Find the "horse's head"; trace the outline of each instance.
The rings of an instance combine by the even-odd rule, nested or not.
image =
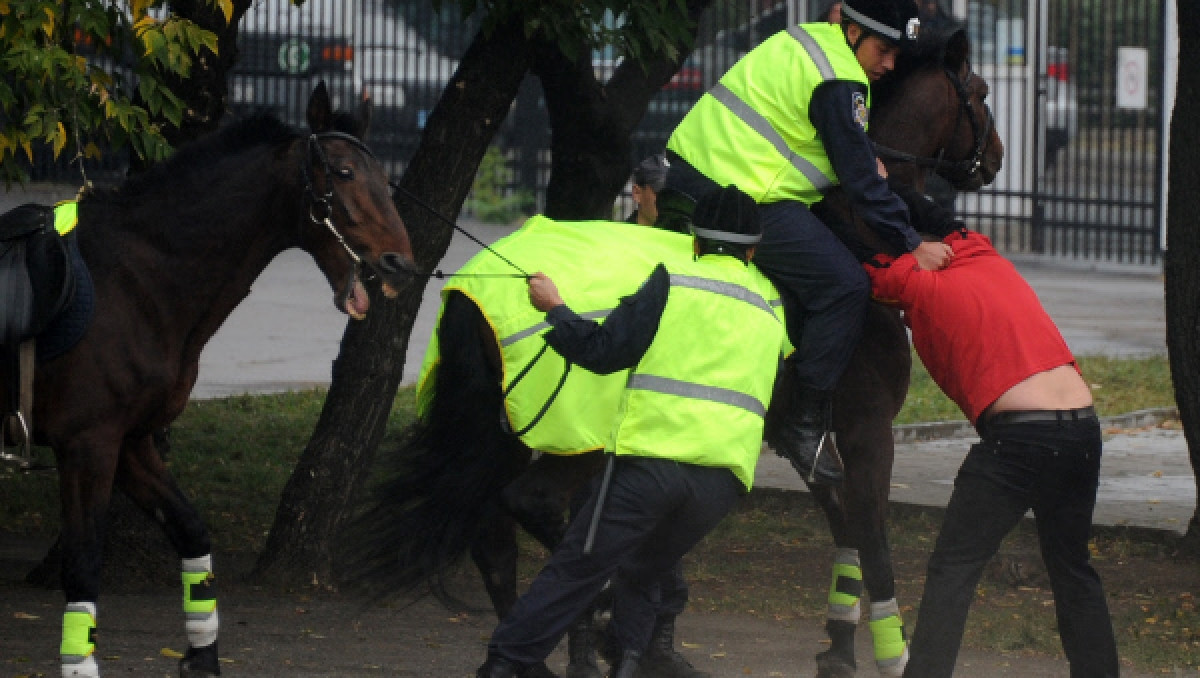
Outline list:
[[[324,83],[320,83],[311,95],[307,111],[307,118],[311,133],[306,142],[304,165],[307,208],[306,224],[301,233],[301,246],[312,255],[334,289],[336,306],[355,319],[362,319],[368,311],[369,301],[361,277],[379,277],[384,295],[393,297],[414,278],[415,268],[409,239],[403,223],[391,199],[388,180],[383,168],[360,139],[365,133],[370,103],[364,100],[359,118],[334,113]]]
[[[923,190],[925,170],[933,169],[960,190],[976,190],[992,181],[1001,168],[1004,150],[986,100],[989,90],[988,83],[972,70],[968,57],[969,46],[965,30],[960,28],[947,32],[923,33],[919,46],[901,56],[894,73],[878,85],[873,109],[879,113],[872,118],[870,130],[879,154],[888,165],[890,172]]]

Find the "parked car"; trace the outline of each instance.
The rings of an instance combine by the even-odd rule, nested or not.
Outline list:
[[[354,73],[354,47],[352,35],[361,0],[309,0],[297,8],[289,3],[259,0],[252,5],[240,22],[237,46],[238,56],[229,78],[230,111],[243,115],[263,111],[273,113],[290,124],[299,125],[304,121],[306,102],[317,82],[325,80],[335,108],[348,108],[357,94]]]
[[[368,142],[382,160],[397,162],[410,156],[420,138],[428,116],[458,65],[457,60],[444,55],[407,22],[399,6],[382,0],[308,0],[299,7],[273,0],[258,0],[245,15],[238,34],[238,58],[230,78],[230,110],[241,115],[265,110],[296,126],[303,122],[307,97],[318,81],[325,81],[336,109],[351,109],[367,96],[374,103]]]
[[[359,96],[369,96],[375,105],[369,140],[376,153],[407,158],[415,148],[425,127],[428,116],[439,100],[446,85],[458,68],[459,61],[444,54],[427,40],[393,8],[380,5],[367,16],[363,28],[358,33],[355,71]]]

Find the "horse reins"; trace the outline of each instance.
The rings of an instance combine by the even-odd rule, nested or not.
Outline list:
[[[971,101],[968,87],[975,74],[967,62],[967,76],[961,80],[955,72],[948,68],[943,70],[953,86],[959,101],[954,127],[957,131],[965,111],[973,136],[973,153],[963,160],[946,160],[944,147],[933,157],[920,156],[895,149],[873,142],[877,155],[886,160],[894,160],[912,164],[920,168],[932,170],[944,176],[953,183],[974,177],[982,168],[984,156],[994,124],[994,117],[990,108],[985,102],[986,123],[982,128]]]
[[[516,274],[493,273],[473,274],[456,273],[455,276],[482,278],[522,278],[527,280],[533,277],[519,266],[474,235],[464,229],[445,215],[397,182],[389,180],[389,185],[395,190],[402,193],[409,199],[513,268],[520,272]],[[540,422],[557,397],[569,375],[572,363],[564,358],[564,368],[555,386],[539,410],[527,425],[516,431],[511,430],[506,415],[501,415],[501,426],[517,437],[525,434]],[[504,398],[510,394],[544,355],[549,347],[549,343],[543,343],[542,347],[519,371],[504,391]],[[428,273],[419,274],[441,279],[448,276],[439,269]]]
[[[403,193],[407,198],[462,234],[519,272],[519,274],[453,274],[467,277],[522,278],[528,280],[533,276],[474,235],[464,229],[451,219],[394,180],[389,180],[388,185],[396,191]],[[441,279],[449,276],[439,269],[431,272],[417,274]]]

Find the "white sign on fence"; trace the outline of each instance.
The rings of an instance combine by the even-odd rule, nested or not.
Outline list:
[[[1148,49],[1140,47],[1117,47],[1116,90],[1116,107],[1121,109],[1145,110],[1147,106]]]

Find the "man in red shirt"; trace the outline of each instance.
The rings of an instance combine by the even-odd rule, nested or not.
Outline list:
[[[949,265],[939,270],[921,270],[910,253],[896,258],[879,254],[864,264],[876,299],[903,309],[918,355],[935,381],[975,425],[982,441],[972,446],[957,475],[940,534],[929,562],[926,582],[904,675],[909,678],[940,678],[952,675],[969,608],[981,573],[1006,536],[1030,508],[1034,512],[1042,555],[1055,599],[1058,628],[1073,678],[1118,676],[1118,662],[1112,626],[1100,578],[1090,564],[1088,544],[1098,484],[1102,439],[1090,391],[1061,335],[1034,292],[1009,261],[997,254],[987,237],[950,222],[957,228],[942,240],[953,249]]]

